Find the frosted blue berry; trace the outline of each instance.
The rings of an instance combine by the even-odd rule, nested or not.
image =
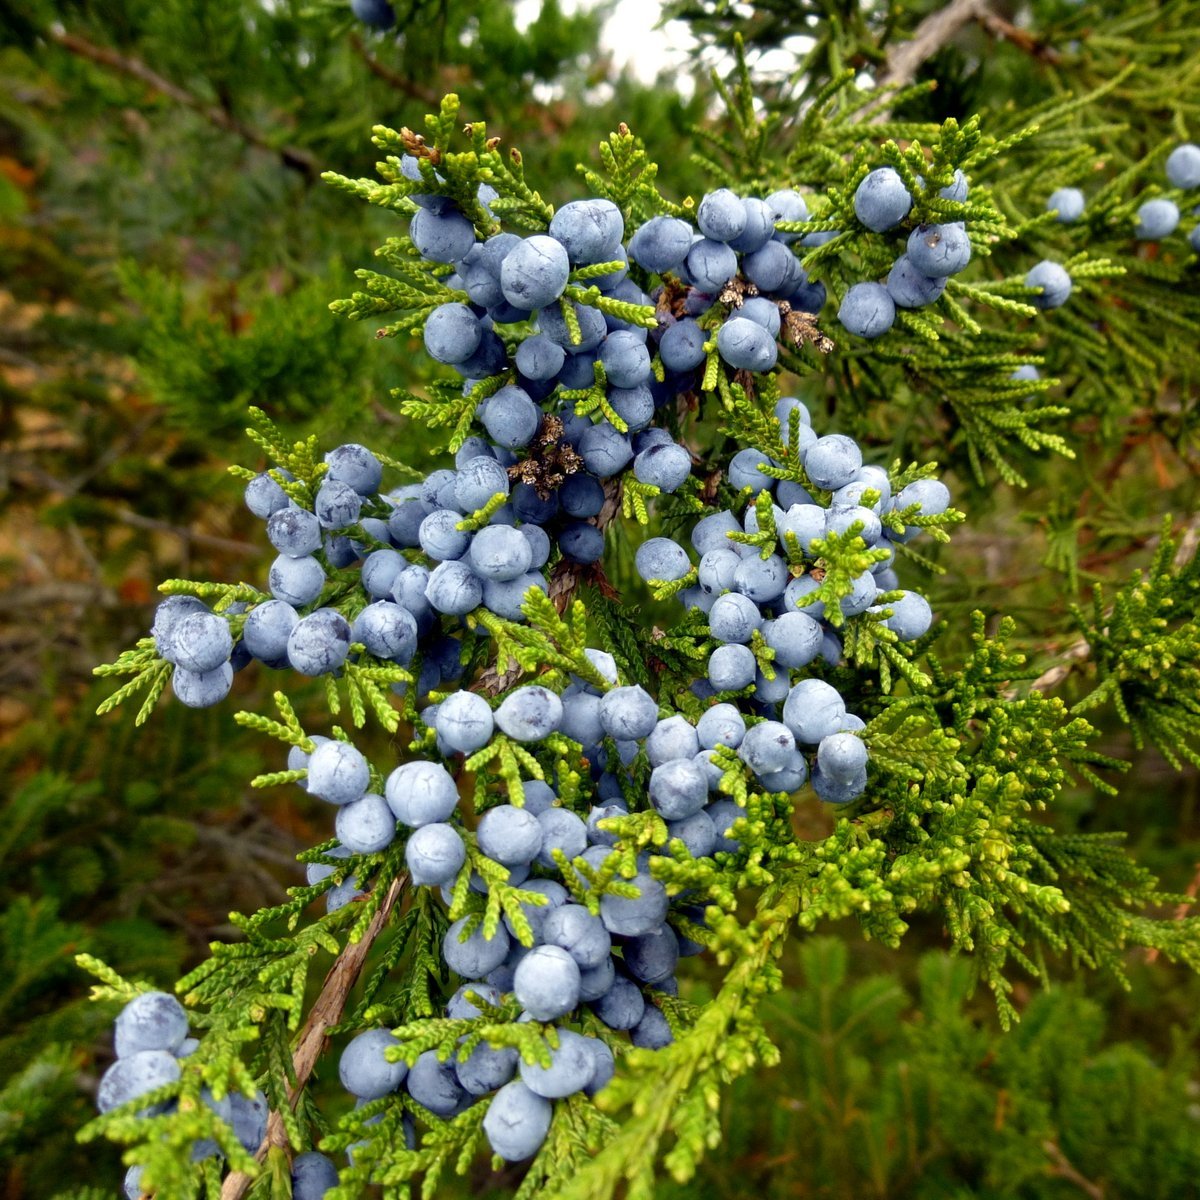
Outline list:
[[[247,508],[256,516],[264,520],[269,518],[274,512],[290,506],[290,500],[281,486],[268,473],[260,473],[248,481],[244,493],[244,498]]]
[[[380,852],[393,842],[396,830],[396,821],[383,797],[374,793],[369,793],[339,808],[335,820],[335,833],[340,843],[352,852],[358,854]]]
[[[480,820],[477,829],[477,839],[480,851],[493,860],[507,866],[527,865],[534,860],[541,849],[543,836],[542,829],[537,816],[513,805],[500,805],[487,811]]]
[[[366,1031],[356,1036],[343,1050],[339,1063],[339,1079],[344,1089],[360,1099],[376,1099],[396,1090],[404,1080],[409,1068],[403,1061],[389,1062],[385,1057],[385,1050],[402,1045],[388,1029],[380,1028]]]
[[[517,741],[537,741],[557,731],[561,723],[563,710],[562,702],[558,695],[539,685],[531,685],[516,689],[507,696],[496,711],[494,720],[501,731]]]
[[[203,674],[214,670],[229,659],[233,649],[233,643],[227,620],[223,617],[206,611],[193,611],[185,614],[173,626],[169,646],[168,660],[195,674]]]
[[[835,490],[849,483],[862,465],[862,455],[857,443],[845,435],[833,434],[820,438],[809,450],[804,460],[805,469],[813,483],[822,488]]]
[[[945,290],[946,278],[931,278],[916,268],[910,255],[906,254],[897,259],[887,277],[886,290],[897,307],[909,309],[920,308],[935,302]]]
[[[783,723],[767,720],[749,728],[738,750],[739,757],[759,776],[766,776],[784,769],[788,764],[795,750],[795,739],[790,729]]]
[[[307,791],[314,795],[336,805],[348,804],[359,799],[366,793],[370,778],[369,766],[366,759],[357,748],[346,742],[331,740],[317,746],[308,757]]]
[[[1060,264],[1044,259],[1029,271],[1024,282],[1027,287],[1041,289],[1040,294],[1030,297],[1030,301],[1036,308],[1049,309],[1059,307],[1066,302],[1072,291],[1072,281],[1070,275]]]
[[[757,604],[765,604],[775,600],[782,595],[789,578],[789,572],[785,560],[777,554],[772,554],[766,559],[753,555],[742,558],[734,572],[733,586],[735,591],[749,598]]]
[[[549,224],[549,235],[564,246],[571,263],[586,264],[612,261],[623,236],[624,225],[620,210],[611,201],[604,199],[589,199],[569,202],[555,212]]]
[[[172,689],[177,698],[186,706],[196,708],[210,707],[218,703],[228,695],[232,684],[233,674],[232,664],[226,662],[210,671],[202,673],[192,672],[177,666],[171,676]]]
[[[818,745],[817,764],[827,777],[837,783],[847,783],[855,781],[866,767],[868,755],[865,743],[852,732],[838,732],[824,737]]]
[[[647,1049],[660,1049],[674,1042],[674,1036],[664,1015],[657,1007],[648,1004],[641,1020],[630,1032],[630,1039],[635,1047]]]
[[[1144,240],[1160,240],[1172,234],[1179,224],[1180,216],[1178,207],[1174,201],[1164,198],[1155,198],[1143,203],[1137,211],[1138,222],[1135,231],[1135,236]]]
[[[187,1037],[188,1019],[186,1012],[176,998],[164,992],[153,991],[137,995],[125,1005],[115,1022],[115,1050],[119,1059],[141,1051],[154,1050],[176,1052]]]
[[[744,256],[742,263],[742,271],[746,278],[762,292],[777,295],[795,285],[800,275],[799,265],[794,253],[781,241],[770,240],[758,249]]]
[[[888,601],[883,607],[891,610],[892,615],[883,622],[887,627],[895,632],[901,641],[911,641],[924,636],[932,625],[932,614],[928,601],[921,594],[905,590],[899,600]]]
[[[690,475],[692,463],[690,453],[681,445],[672,443],[668,445],[654,445],[638,454],[634,459],[633,468],[635,476],[642,483],[658,487],[663,494],[674,493]]]
[[[764,626],[763,635],[767,645],[775,651],[775,666],[789,670],[808,665],[819,655],[822,635],[821,627],[813,616],[800,611],[789,611]]]
[[[521,961],[514,973],[513,992],[524,1010],[537,1021],[554,1020],[569,1013],[578,1005],[580,998],[580,968],[569,953],[558,946],[544,945],[533,948]]]
[[[475,243],[474,226],[460,212],[450,210],[440,214],[421,207],[410,222],[409,234],[415,246],[422,256],[434,262],[449,263],[459,261],[465,257]]]
[[[607,478],[620,473],[633,458],[632,446],[629,438],[605,421],[594,425],[583,434],[578,447],[586,468],[599,478]]]
[[[548,870],[557,870],[557,865],[553,855],[556,850],[562,852],[568,861],[583,853],[587,847],[587,830],[584,821],[574,813],[567,809],[556,807],[543,812],[536,818],[542,830],[542,842],[536,860],[539,865]]]
[[[563,1098],[583,1090],[590,1082],[595,1070],[595,1060],[584,1036],[567,1029],[557,1029],[559,1047],[550,1050],[551,1065],[547,1067],[522,1061],[520,1067],[521,1079],[532,1092],[548,1099]]]
[[[456,879],[466,860],[466,849],[461,836],[453,826],[438,822],[423,824],[411,834],[405,847],[405,859],[413,884],[431,886],[449,885]]]
[[[773,336],[761,325],[744,317],[734,317],[723,324],[718,332],[717,339],[718,351],[726,363],[735,369],[764,373],[773,369],[776,363],[778,350]]]
[[[745,721],[738,709],[732,704],[722,703],[707,709],[695,726],[699,744],[703,749],[712,749],[719,745],[735,748],[741,743],[746,731]]]
[[[410,662],[415,652],[418,634],[417,623],[409,611],[390,600],[379,600],[362,610],[352,625],[352,640],[363,644],[371,655],[406,665]]]
[[[616,1030],[628,1030],[636,1026],[643,1016],[645,1009],[645,1001],[641,991],[633,981],[622,977],[614,978],[612,985],[602,996],[591,1002],[591,1007],[598,1017],[610,1028]]]
[[[679,944],[675,933],[669,926],[664,925],[655,930],[628,940],[623,947],[625,969],[636,979],[648,984],[658,984],[671,977],[676,969],[679,957]]]
[[[434,724],[439,737],[453,750],[465,754],[470,754],[486,745],[491,738],[494,727],[494,720],[491,708],[482,696],[468,691],[458,691],[451,695],[439,705]]]
[[[426,596],[431,606],[439,612],[450,615],[462,616],[479,606],[483,596],[482,581],[461,561],[441,562],[430,574],[426,590]]]
[[[771,193],[764,199],[775,223],[807,221],[809,217],[808,207],[802,195],[791,189],[782,189]],[[775,232],[774,238],[787,244],[794,241],[801,235],[793,233]]]
[[[769,457],[760,450],[753,448],[746,448],[737,452],[730,461],[727,474],[731,486],[738,490],[749,487],[753,496],[764,490],[771,491],[777,482],[774,478],[761,472],[760,467],[773,465]]]
[[[570,266],[567,249],[552,236],[534,235],[512,247],[503,259],[500,271],[500,283],[505,299],[518,309],[531,310],[542,309],[556,301],[563,293],[570,273]]]
[[[871,171],[859,184],[854,197],[855,214],[864,226],[875,232],[883,232],[897,225],[911,211],[912,197],[899,174],[892,167],[883,167]]]
[[[770,206],[762,199],[755,197],[746,197],[741,200],[745,221],[741,233],[730,241],[731,247],[740,253],[749,253],[761,248],[774,234],[774,215]]]
[[[1200,187],[1200,146],[1190,143],[1184,143],[1172,150],[1166,161],[1166,174],[1172,187],[1188,190]]]
[[[397,767],[390,773],[385,786],[385,797],[396,819],[412,828],[447,820],[457,807],[459,797],[454,779],[442,765],[424,760],[416,760]]]
[[[459,1084],[453,1062],[440,1062],[437,1050],[428,1050],[419,1055],[408,1073],[406,1084],[409,1095],[419,1104],[438,1116],[448,1117],[456,1113],[466,1094]]]
[[[678,838],[685,846],[693,858],[709,857],[713,852],[716,844],[716,832],[710,817],[702,810],[680,820],[668,822],[668,839]]]
[[[635,936],[649,932],[662,924],[666,917],[668,908],[668,899],[663,885],[647,873],[640,872],[630,881],[638,890],[638,895],[634,897],[619,896],[614,893],[606,893],[600,899],[600,918],[610,933],[622,936]]]
[[[492,1151],[509,1162],[519,1162],[532,1157],[540,1148],[548,1132],[553,1113],[553,1106],[548,1100],[534,1093],[519,1079],[502,1086],[491,1099],[482,1126]]]
[[[177,1081],[180,1076],[180,1068],[174,1055],[169,1050],[140,1050],[121,1057],[106,1070],[99,1083],[96,1102],[100,1113],[106,1113],[149,1092]]]
[[[921,225],[912,231],[907,241],[907,254],[916,270],[927,276],[941,278],[959,273],[969,264],[971,257],[971,244],[965,229],[957,223]]]
[[[736,593],[728,593],[717,598],[709,613],[709,626],[713,636],[721,642],[749,644],[752,634],[762,626],[763,617],[757,605],[749,597]]]
[[[722,188],[706,194],[702,198],[696,212],[696,222],[702,234],[715,241],[727,243],[735,240],[743,231],[746,225],[747,213],[741,198],[728,188]]]
[[[1046,211],[1057,211],[1056,220],[1060,223],[1071,223],[1079,219],[1085,209],[1085,199],[1083,193],[1078,188],[1064,187],[1057,190],[1051,194],[1046,203]]]
[[[838,312],[838,319],[846,330],[856,336],[872,339],[882,336],[892,328],[896,315],[895,303],[885,286],[877,283],[865,282],[855,284],[847,290]]]
[[[298,1155],[292,1162],[291,1172],[292,1200],[322,1200],[327,1191],[338,1185],[337,1169],[329,1158],[319,1152],[311,1151]]]
[[[604,533],[595,526],[578,520],[563,527],[558,538],[560,550],[567,561],[584,564],[595,562],[602,557],[604,549]]]
[[[510,449],[526,446],[533,438],[540,424],[541,412],[524,390],[514,385],[505,385],[487,400],[483,408],[481,419],[491,438],[498,444]]]
[[[325,454],[324,461],[329,466],[325,478],[346,483],[361,496],[370,496],[378,492],[382,479],[382,466],[374,454],[366,447],[356,443],[348,443],[337,447]]]
[[[749,320],[761,326],[774,338],[779,334],[781,327],[781,317],[778,304],[762,296],[755,296],[745,300],[737,313],[741,318]]]
[[[443,940],[443,958],[452,971],[466,979],[480,979],[503,962],[509,950],[510,942],[509,936],[503,925],[499,926],[490,939],[485,937],[482,923],[477,916],[461,918],[450,925]],[[465,940],[459,940],[469,921],[475,926]]]
[[[542,939],[546,945],[561,948],[572,957],[581,970],[593,969],[601,964],[611,951],[611,936],[599,918],[591,914],[584,905],[569,903],[549,910],[542,924]]]
[[[686,269],[696,288],[704,294],[717,294],[738,272],[737,252],[721,241],[704,238],[695,243],[688,252],[686,260]]]
[[[790,690],[783,711],[783,721],[792,732],[797,742],[814,746],[830,733],[838,731],[845,716],[845,704],[839,692],[825,681],[810,678],[802,680]]]
[[[619,740],[631,740],[645,738],[653,731],[658,721],[658,704],[641,686],[633,685],[624,687],[613,688],[602,697],[600,711],[601,722],[609,735]]]
[[[287,655],[291,667],[301,674],[311,676],[326,674],[337,670],[344,662],[349,652],[350,640],[350,625],[335,609],[323,608],[301,619],[293,628],[288,638]]]
[[[314,513],[297,507],[287,507],[273,512],[267,521],[267,537],[276,550],[291,557],[299,558],[312,553],[321,547],[322,535],[320,522]]]
[[[670,371],[682,373],[698,368],[705,360],[705,344],[708,336],[696,321],[690,318],[683,318],[665,330],[659,344],[659,352],[663,365]]]
[[[648,271],[660,274],[673,270],[682,263],[691,247],[693,239],[693,228],[686,222],[678,218],[666,216],[657,216],[649,220],[636,230],[629,244],[629,256]]]
[[[649,785],[649,796],[656,810],[667,820],[678,820],[689,816],[703,808],[708,799],[708,784],[706,774],[691,758],[670,760],[655,767],[651,774]]]

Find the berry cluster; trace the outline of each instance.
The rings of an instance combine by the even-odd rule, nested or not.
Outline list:
[[[1168,196],[1155,196],[1143,202],[1137,210],[1134,237],[1144,241],[1160,241],[1170,236],[1178,228],[1181,218],[1179,203]],[[1165,172],[1168,185],[1184,192],[1200,189],[1200,146],[1190,143],[1183,143],[1173,149],[1166,159]],[[1083,215],[1086,198],[1079,188],[1063,187],[1051,194],[1046,203],[1047,211],[1054,211],[1059,223],[1073,223]],[[1200,254],[1200,224],[1196,224],[1188,235],[1191,248]],[[1200,205],[1193,211],[1200,214]]]
[[[363,1030],[342,1051],[340,1081],[361,1106],[403,1090],[412,1106],[446,1119],[486,1098],[483,1130],[494,1152],[513,1162],[533,1156],[548,1134],[555,1100],[603,1088],[628,1045],[655,1049],[670,1043],[676,964],[711,939],[703,893],[668,882],[671,869],[717,870],[747,860],[747,796],[789,796],[809,783],[820,800],[842,805],[865,793],[869,764],[863,722],[821,673],[840,662],[847,621],[896,643],[922,638],[933,621],[926,599],[897,585],[895,549],[950,513],[946,486],[915,471],[899,479],[870,464],[850,437],[816,434],[804,403],[786,396],[775,407],[779,443],[736,452],[723,472],[734,498],[693,523],[690,551],[666,536],[643,541],[635,569],[659,596],[676,596],[708,659],[692,690],[703,711],[692,719],[621,676],[611,653],[593,648],[519,686],[477,673],[493,656],[481,643],[535,617],[555,571],[581,569],[603,557],[605,522],[620,483],[663,494],[694,486],[692,454],[655,417],[712,369],[769,374],[796,314],[819,311],[826,295],[800,268],[786,224],[807,219],[805,200],[792,190],[744,199],[723,188],[701,198],[694,227],[680,216],[652,216],[627,239],[620,210],[603,198],[563,205],[544,234],[479,236],[448,196],[418,193],[409,235],[420,255],[466,296],[429,308],[422,333],[430,357],[457,370],[478,425],[446,466],[407,486],[385,491],[381,461],[363,445],[340,445],[301,480],[278,468],[249,479],[244,496],[278,554],[268,575],[269,595],[212,610],[195,596],[172,596],[157,609],[152,636],[186,705],[214,704],[228,694],[235,669],[252,661],[314,677],[387,664],[415,729],[409,759],[382,773],[346,738],[298,737],[287,765],[308,793],[336,807],[335,842],[309,856],[307,878],[333,912],[352,901],[384,854],[400,846],[412,885],[440,891],[447,925],[441,960],[462,982],[445,1007],[453,1036],[433,1048],[410,1048],[387,1027]],[[331,1160],[312,1153],[295,1159],[294,1194],[317,1197],[337,1179]],[[462,804],[459,782],[507,756],[515,767]],[[952,273],[944,246],[923,226],[915,261]],[[431,164],[403,159],[409,181],[437,179]],[[528,1023],[546,1027],[540,1055],[520,1040]],[[863,210],[879,224],[883,190]],[[858,563],[837,588],[828,573]]]
[[[173,996],[152,990],[135,996],[123,1009],[115,1021],[115,1060],[100,1080],[97,1096],[97,1106],[103,1114],[180,1080],[179,1061],[196,1051],[200,1042],[188,1036],[189,1023],[185,1010]],[[267,1099],[261,1091],[251,1099],[236,1092],[218,1101],[206,1087],[201,1093],[201,1100],[230,1126],[235,1137],[250,1152],[257,1150],[265,1134],[268,1111]],[[124,1180],[124,1192],[132,1200],[141,1196],[141,1166],[130,1167]],[[219,1155],[221,1150],[211,1138],[193,1144],[192,1155],[194,1161]],[[167,1101],[141,1109],[143,1116],[168,1112],[175,1101]]]

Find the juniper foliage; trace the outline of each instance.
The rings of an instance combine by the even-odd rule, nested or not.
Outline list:
[[[992,630],[975,614],[967,652],[945,660],[926,642],[903,646],[867,620],[857,623],[846,663],[825,673],[857,705],[876,772],[869,792],[818,838],[797,834],[794,797],[766,792],[734,752],[716,750],[722,789],[744,812],[734,826],[740,853],[697,859],[666,844],[666,826],[651,812],[614,821],[619,852],[598,872],[579,864],[581,899],[626,893],[641,848],[667,891],[703,897],[705,923],[684,929],[714,956],[723,978],[708,1001],[659,1000],[676,1039],[664,1050],[624,1050],[617,1078],[595,1100],[558,1104],[549,1136],[516,1193],[585,1198],[652,1195],[660,1169],[684,1183],[721,1140],[719,1097],[736,1079],[780,1061],[762,1006],[784,983],[777,960],[786,941],[850,917],[866,939],[895,948],[919,913],[933,913],[993,996],[1005,1027],[1020,1015],[1010,997],[1016,976],[1044,978],[1049,954],[1122,976],[1125,949],[1144,945],[1195,970],[1200,964],[1200,923],[1155,918],[1154,909],[1176,901],[1108,835],[1060,834],[1040,817],[1074,776],[1103,791],[1122,763],[1097,751],[1093,726],[1029,684],[1036,674],[1007,620]],[[372,1182],[429,1196],[448,1171],[466,1172],[480,1147],[483,1104],[442,1120],[399,1093],[366,1105],[329,1127],[308,1098],[310,1060],[299,1067],[315,1011],[306,1007],[321,951],[343,964],[365,943],[377,961],[359,1002],[319,1028],[335,1035],[388,1021],[410,1065],[425,1050],[462,1058],[482,1039],[516,1047],[526,1062],[549,1061],[544,1031],[501,1008],[464,1021],[440,1017],[440,944],[448,921],[467,916],[493,931],[504,914],[525,934],[520,905],[533,898],[473,846],[445,912],[427,892],[408,893],[400,850],[330,858],[331,841],[301,857],[333,868],[326,880],[293,890],[286,904],[235,919],[243,940],[220,946],[177,986],[204,1035],[178,1083],[151,1097],[180,1100],[167,1116],[136,1117],[142,1099],[93,1122],[83,1136],[118,1140],[163,1197],[188,1196],[217,1168],[191,1165],[186,1150],[198,1137],[217,1137],[231,1169],[255,1177],[250,1194],[266,1195],[272,1170],[262,1171],[195,1104],[202,1085],[220,1095],[264,1083],[279,1122],[275,1145],[357,1149],[334,1194],[341,1200],[366,1194]],[[863,145],[862,98],[842,76],[806,114],[804,133],[830,149],[734,175],[749,159],[711,169],[717,181],[764,188],[801,181],[814,195],[814,217],[787,232],[845,231],[801,259],[834,292],[883,268],[884,241],[856,226],[849,198],[872,162],[891,162],[917,197],[917,218],[964,219],[983,233],[979,249],[1036,245],[1036,223],[1010,222],[1001,185],[979,187],[965,203],[936,198],[958,169],[1004,172],[1020,149],[1061,119],[1062,105],[1037,127],[991,137],[977,120],[883,130],[881,145]],[[432,190],[457,200],[484,238],[505,220],[527,230],[544,229],[551,213],[514,150],[504,154],[481,121],[461,130],[457,97],[447,97],[421,134],[376,127],[382,182],[330,178],[352,196],[405,215],[411,192]],[[910,338],[925,350],[906,355],[913,398],[937,386],[983,397],[1019,358],[984,350],[1014,318],[1034,316],[1022,278],[990,272],[982,282],[961,284],[939,311],[960,328],[951,335],[929,316],[904,322],[891,353],[797,345],[784,364],[802,378],[821,375],[832,361],[866,381]],[[559,569],[559,603],[531,591],[521,624],[481,610],[470,618],[491,635],[484,663],[500,697],[531,677],[560,690],[574,671],[603,690],[610,686],[583,654],[588,643],[607,647],[636,679],[637,625],[613,603],[602,575],[596,593],[575,596],[580,580]],[[695,516],[737,500],[716,472],[729,446],[762,445],[783,464],[778,476],[808,484],[794,451],[795,427],[768,434],[774,384],[731,373],[713,356],[698,394],[667,419],[692,438],[716,492],[682,497]],[[435,304],[458,298],[398,234],[381,253],[394,274],[359,273],[368,290],[332,306],[350,319],[386,319],[385,337],[418,330]],[[531,749],[501,737],[468,760],[478,809],[553,771],[569,804],[582,784],[571,741],[555,735]],[[584,175],[591,191],[618,204],[628,225],[690,207],[662,196],[644,147],[622,126]],[[362,658],[327,688],[329,718],[413,728],[411,750],[427,745],[409,689],[396,709],[380,685],[413,682],[412,673]],[[651,640],[648,675],[667,710],[696,708],[689,684],[714,643],[703,623],[685,621]],[[963,453],[979,475],[989,461],[1009,482],[1018,478],[1010,458],[1047,447],[1036,408],[1008,426],[962,423]],[[308,501],[326,471],[312,439],[293,445],[259,412],[253,433],[296,500]],[[872,557],[854,530],[815,543],[825,601],[833,606]],[[433,386],[425,397],[400,395],[410,415],[449,430],[449,448],[464,441],[479,395]],[[1132,630],[1131,605],[1161,609],[1188,582],[1163,566],[1175,548],[1165,542],[1148,584],[1118,598],[1109,626],[1118,640]],[[132,676],[111,705],[143,688],[152,702],[164,668],[148,641],[105,670]],[[276,696],[279,719],[247,713],[239,721],[290,746],[314,746],[283,693]],[[163,591],[207,597],[220,607],[261,597],[253,587],[170,581]],[[1140,665],[1095,637],[1104,701]],[[580,277],[567,294],[627,321],[652,323],[653,312],[605,298]],[[333,570],[321,601],[353,616],[362,605],[350,571]],[[729,97],[747,147],[758,127],[744,69]],[[364,898],[313,920],[311,901],[353,877]],[[1113,279],[1123,272],[1111,259],[1082,252],[1067,260],[1075,279]],[[127,998],[140,989],[89,959],[104,998]],[[404,151],[438,168],[413,182],[398,167]],[[653,495],[634,499],[631,524],[654,522]],[[497,189],[490,211],[470,201],[481,183]],[[895,466],[889,483],[897,491],[922,471]],[[406,1113],[423,1125],[415,1150],[402,1133]],[[489,880],[486,899],[467,887],[472,868]],[[635,760],[628,783],[637,792],[648,768]],[[289,771],[253,781],[272,785],[302,776]],[[960,512],[929,523],[943,537]],[[717,428],[693,415],[721,413]],[[756,644],[765,675],[771,655]]]

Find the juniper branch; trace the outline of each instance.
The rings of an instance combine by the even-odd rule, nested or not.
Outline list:
[[[407,882],[407,875],[400,874],[393,880],[378,911],[360,940],[348,943],[329,970],[321,990],[300,1033],[293,1057],[294,1082],[288,1086],[288,1103],[294,1107],[305,1088],[324,1046],[329,1030],[340,1023],[349,994],[357,982],[374,942],[387,924]],[[258,1162],[264,1162],[272,1146],[287,1146],[287,1137],[283,1118],[278,1111],[271,1111],[266,1135],[255,1156]],[[233,1172],[223,1182],[219,1200],[243,1200],[254,1178],[244,1172]]]

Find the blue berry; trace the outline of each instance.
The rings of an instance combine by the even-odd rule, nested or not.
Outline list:
[[[1174,201],[1164,198],[1157,198],[1144,202],[1137,211],[1138,221],[1134,236],[1144,240],[1160,240],[1172,234],[1179,224],[1180,216],[1179,208]]]
[[[692,227],[682,219],[666,216],[657,216],[649,220],[636,230],[629,244],[629,254],[632,259],[647,270],[660,274],[676,269],[682,263],[691,247],[693,238]]]
[[[911,211],[912,197],[899,174],[892,167],[883,167],[871,171],[859,184],[854,197],[855,216],[869,229],[875,232],[883,232],[897,225]]]
[[[563,293],[570,273],[570,266],[567,249],[552,236],[534,235],[512,247],[504,257],[500,271],[500,283],[505,299],[518,309],[531,310],[542,309],[556,301]]]
[[[395,837],[396,821],[383,797],[374,793],[369,793],[339,808],[335,820],[335,833],[338,839],[347,849],[356,854],[377,853],[391,844]]]
[[[492,1151],[507,1161],[519,1162],[532,1157],[542,1145],[548,1132],[554,1108],[548,1100],[536,1094],[521,1080],[513,1080],[499,1089],[490,1101],[482,1126]]]
[[[718,332],[717,341],[718,350],[722,358],[733,368],[762,373],[772,370],[776,363],[778,351],[774,338],[764,327],[744,317],[734,317],[723,324]]]
[[[339,1079],[344,1089],[360,1099],[377,1099],[397,1089],[404,1080],[409,1068],[403,1061],[389,1062],[385,1057],[385,1050],[402,1045],[388,1029],[380,1028],[366,1031],[356,1036],[343,1050],[339,1063]]]
[[[857,336],[870,339],[878,338],[888,332],[895,322],[895,304],[886,287],[877,283],[865,282],[855,284],[847,290],[838,312],[838,319],[847,331]]]
[[[1172,150],[1166,161],[1166,174],[1172,187],[1188,190],[1200,187],[1200,146],[1190,143],[1184,143]]]
[[[1061,265],[1049,260],[1043,260],[1029,271],[1024,282],[1027,287],[1041,289],[1040,294],[1030,297],[1030,301],[1036,308],[1049,309],[1059,307],[1066,302],[1072,291],[1072,281],[1069,274]]]
[[[422,825],[411,834],[405,847],[405,860],[413,883],[418,885],[437,886],[449,885],[456,879],[466,860],[466,848],[458,831],[451,825],[435,822]]]
[[[1057,190],[1051,194],[1046,203],[1046,211],[1057,211],[1056,220],[1060,223],[1072,223],[1080,218],[1085,208],[1085,199],[1083,193],[1078,188],[1064,187]]]

